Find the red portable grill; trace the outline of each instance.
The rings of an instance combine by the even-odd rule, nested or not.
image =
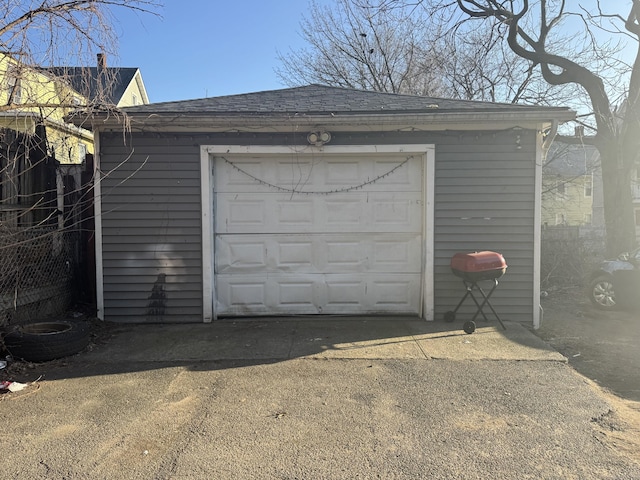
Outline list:
[[[481,314],[486,322],[488,319],[483,311],[485,306],[489,307],[502,327],[506,328],[490,302],[490,298],[498,285],[498,280],[506,271],[507,265],[505,259],[500,253],[488,251],[470,253],[456,253],[451,260],[451,269],[453,274],[461,278],[467,291],[454,310],[445,313],[445,321],[453,322],[459,309],[467,297],[471,297],[478,308],[472,319],[464,323],[463,330],[471,335],[476,329],[475,319]],[[482,281],[492,281],[493,284],[487,294],[478,284]],[[475,289],[483,299],[480,303],[474,294]]]

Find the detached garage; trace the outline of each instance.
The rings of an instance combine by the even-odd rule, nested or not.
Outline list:
[[[96,247],[98,307],[101,319],[123,322],[208,322],[220,317],[298,315],[362,315],[413,315],[434,321],[456,305],[463,291],[461,281],[451,273],[449,262],[455,252],[489,250],[502,252],[510,267],[491,301],[504,319],[539,324],[539,247],[541,168],[544,151],[558,124],[574,117],[569,109],[472,102],[388,94],[313,85],[297,88],[126,108],[129,128],[124,134],[121,119],[97,115],[90,118],[96,137]]]

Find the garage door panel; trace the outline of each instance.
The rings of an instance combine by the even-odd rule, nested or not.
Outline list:
[[[295,314],[355,314],[378,313],[419,314],[422,303],[424,267],[423,222],[423,156],[410,157],[403,154],[299,154],[293,151],[290,156],[232,155],[228,158],[216,157],[214,171],[214,261],[216,314],[222,316]]]
[[[276,270],[293,271],[305,271],[316,270],[312,267],[321,263],[318,257],[321,254],[315,246],[319,243],[313,239],[302,240],[287,239],[279,240],[275,237],[273,242],[277,247],[277,249],[271,249],[274,254],[273,261],[267,262],[274,266]]]
[[[268,178],[270,166],[258,158],[246,158],[236,162],[234,159],[234,164],[238,164],[242,171],[235,168],[230,164],[225,161],[220,161],[215,164],[216,175],[214,178],[215,184],[214,189],[217,191],[233,191],[240,192],[255,189],[258,184],[255,179],[258,178]]]
[[[328,198],[324,196],[309,196],[305,198],[292,200],[290,194],[276,193],[265,194],[255,193],[229,194],[216,194],[217,215],[215,228],[218,234],[237,233],[262,234],[275,233],[380,232],[422,232],[422,193],[416,192],[382,193],[352,192],[348,194],[336,194]]]
[[[239,236],[234,237],[228,236],[216,238],[216,273],[233,271],[238,272],[251,272],[263,270],[267,270],[268,239],[262,238]]]
[[[270,198],[275,204],[275,210],[270,204],[266,205],[277,215],[269,217],[270,223],[266,226],[273,231],[283,228],[292,231],[313,231],[314,222],[318,216],[318,205],[312,198],[295,200],[278,198],[279,199]]]
[[[365,281],[353,279],[346,279],[334,278],[327,281],[327,302],[325,307],[328,311],[341,309],[364,308],[363,302],[366,296],[366,292],[367,286]]]
[[[214,191],[228,193],[255,192],[271,192],[274,186],[286,189],[305,192],[328,192],[354,187],[363,188],[367,191],[387,191],[392,187],[404,191],[422,191],[422,161],[420,156],[412,157],[403,154],[387,155],[382,158],[369,155],[357,155],[353,156],[335,155],[328,157],[319,156],[310,159],[304,156],[293,155],[287,158],[235,156],[231,157],[218,157],[214,177]]]
[[[421,236],[414,236],[403,240],[397,237],[391,238],[382,236],[371,240],[373,247],[373,257],[375,261],[375,271],[384,271],[388,268],[395,269],[401,268],[396,271],[415,272],[420,272],[422,266],[416,260],[421,258]]]
[[[268,272],[332,273],[421,273],[422,246],[420,234],[372,234],[365,237],[355,234],[293,235],[220,235],[216,237],[216,273],[244,273],[248,274]]]
[[[422,163],[420,158],[412,158],[407,164],[397,169],[398,159],[378,160],[373,164],[373,178],[377,178],[380,176],[386,175],[380,185],[384,185],[384,190],[388,190],[392,189],[410,191],[421,191],[422,187]]]
[[[414,293],[413,288],[413,283],[411,278],[393,279],[386,278],[372,281],[372,288],[373,294],[372,296],[375,300],[375,308],[382,310],[386,310],[391,307],[394,309],[398,307],[407,306],[411,304],[412,298]]]
[[[393,312],[397,313],[418,314],[421,279],[419,274],[408,275],[343,275],[339,274],[291,275],[255,275],[250,278],[222,274],[217,277],[218,285],[217,310],[220,315],[301,314],[336,314]]]
[[[285,188],[305,187],[318,187],[322,184],[316,180],[317,175],[310,175],[318,162],[302,158],[294,159],[279,159],[271,163],[276,166],[272,172],[264,176],[266,181]],[[239,163],[234,160],[234,165]]]
[[[249,281],[233,281],[226,284],[223,282],[220,286],[220,292],[223,294],[221,298],[225,305],[232,306],[236,308],[240,306],[248,308],[261,308],[266,305],[267,291],[267,286],[265,282],[257,279]]]
[[[240,228],[254,230],[258,230],[265,227],[266,207],[265,202],[261,199],[248,199],[235,199],[228,204],[228,208],[226,216],[228,224],[235,225]]]
[[[326,266],[329,271],[333,271],[352,270],[359,271],[369,266],[368,261],[370,246],[367,241],[357,238],[341,238],[332,237],[323,239],[326,247]]]
[[[377,227],[384,226],[385,230],[391,228],[395,230],[399,229],[408,228],[412,225],[411,219],[415,218],[420,202],[420,198],[403,198],[390,197],[372,200],[374,223]],[[414,228],[418,226],[414,224]]]
[[[361,183],[362,179],[366,177],[369,172],[367,166],[364,162],[355,160],[346,160],[334,159],[326,162],[326,168],[324,168],[324,186],[332,187],[350,185],[357,185]]]
[[[350,198],[334,199],[327,199],[325,202],[326,207],[325,212],[325,220],[327,227],[338,228],[352,228],[367,220],[364,218],[366,206],[362,202],[360,196],[351,196]]]
[[[316,280],[301,280],[297,277],[290,277],[289,279],[281,280],[276,280],[274,283],[277,289],[276,303],[276,307],[295,311],[306,308],[312,308],[319,303],[317,299],[317,288],[315,288]]]

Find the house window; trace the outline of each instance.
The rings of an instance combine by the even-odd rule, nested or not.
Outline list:
[[[87,148],[85,144],[79,142],[78,147],[78,159],[80,163],[84,162],[86,158]]]
[[[561,181],[556,183],[556,195],[561,198],[564,197],[566,189],[565,186],[565,182]]]
[[[135,107],[135,105],[139,105],[139,103],[137,95],[133,94],[132,95],[132,103]]]
[[[592,195],[593,185],[593,181],[592,176],[587,176],[585,177],[584,186],[584,196],[587,197],[591,197]]]
[[[591,225],[592,223],[592,214],[590,213],[585,213],[583,219],[583,223],[586,225]]]
[[[565,217],[564,213],[557,213],[556,216],[555,224],[558,225],[565,225],[566,221],[565,222]]]
[[[635,211],[635,224],[636,226],[640,226],[640,209],[636,210]]]

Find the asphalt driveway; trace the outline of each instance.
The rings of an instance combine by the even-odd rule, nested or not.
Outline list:
[[[391,318],[387,319],[333,319],[322,324],[297,320],[225,322],[211,325],[118,326],[105,330],[91,350],[63,361],[24,367],[18,373],[24,382],[43,377],[21,392],[0,396],[0,419],[5,430],[0,440],[4,478],[111,478],[198,479],[203,478],[352,479],[356,478],[525,479],[640,479],[640,471],[624,433],[626,427],[607,397],[566,363],[564,358],[521,325],[507,323],[508,331],[482,324],[473,335],[466,335],[456,325]]]

